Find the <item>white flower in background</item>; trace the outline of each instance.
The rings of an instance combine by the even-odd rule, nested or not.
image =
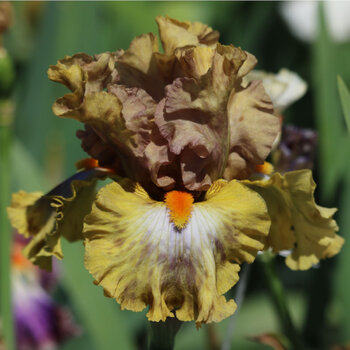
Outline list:
[[[316,38],[318,30],[318,8],[319,2],[315,1],[290,1],[281,3],[280,12],[287,23],[290,29],[296,37],[305,42],[312,42]],[[350,15],[350,2],[346,1],[327,1],[323,2],[325,17],[328,29],[333,40],[337,42],[344,42],[350,40],[350,23],[349,19]]]
[[[251,71],[248,75],[244,78],[243,83],[245,85],[254,80],[262,80],[265,89],[272,101],[275,109],[278,113],[282,113],[287,107],[302,97],[305,93],[307,89],[307,85],[305,81],[300,78],[297,74],[287,69],[283,68],[277,74],[269,73],[264,71],[256,70]]]

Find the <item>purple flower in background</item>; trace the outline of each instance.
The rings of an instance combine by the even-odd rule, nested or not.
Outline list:
[[[16,235],[14,241],[12,257],[12,276],[13,302],[16,332],[17,346],[19,350],[47,350],[55,349],[58,344],[70,337],[77,336],[80,332],[79,327],[73,323],[70,312],[63,307],[58,305],[51,297],[49,293],[57,282],[58,273],[56,265],[52,274],[41,270],[34,266],[23,256],[21,251],[28,240]]]
[[[290,125],[288,125],[283,127],[281,142],[273,154],[273,162],[276,171],[283,173],[290,171],[304,169],[312,169],[314,164],[315,151],[317,139],[317,133],[313,130],[300,128]]]

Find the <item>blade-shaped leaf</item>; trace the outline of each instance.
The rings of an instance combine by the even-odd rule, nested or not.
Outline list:
[[[348,131],[350,134],[350,93],[348,88],[343,80],[339,75],[338,77],[338,88],[341,101],[344,115]]]
[[[330,38],[324,15],[322,3],[318,3],[320,7],[319,16],[319,33],[313,47],[312,66],[314,100],[316,123],[319,134],[319,147],[320,181],[321,195],[323,200],[329,200],[333,195],[343,170],[343,158],[341,152],[338,152],[340,144],[343,138],[343,126],[339,101],[337,94],[336,79],[337,71],[340,67],[336,64],[339,57],[336,44]]]
[[[2,329],[5,345],[8,350],[15,350],[14,339],[13,320],[11,302],[11,278],[10,274],[11,270],[11,248],[12,232],[7,215],[6,208],[9,204],[10,200],[11,176],[10,167],[10,163],[11,127],[6,121],[6,117],[4,113],[5,108],[1,104],[0,109],[0,194],[0,314],[2,321]]]
[[[64,279],[65,285],[73,302],[77,308],[81,320],[83,320],[85,328],[93,340],[97,349],[102,350],[119,349],[128,350],[133,348],[124,317],[127,316],[125,311],[121,312],[119,306],[115,300],[106,298],[103,294],[102,288],[94,286],[92,282],[92,278],[85,269],[83,265],[83,245],[78,243],[69,243],[65,241],[63,247],[65,256],[63,260],[64,270],[65,268]]]

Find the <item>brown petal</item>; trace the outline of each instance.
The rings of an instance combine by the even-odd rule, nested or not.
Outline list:
[[[156,103],[144,90],[136,88],[130,88],[120,85],[110,85],[108,92],[100,92],[86,97],[83,107],[84,108],[81,120],[89,125],[97,136],[97,141],[90,140],[94,147],[90,149],[90,154],[95,151],[99,157],[103,156],[102,152],[107,149],[114,152],[109,153],[114,161],[119,160],[125,176],[141,183],[154,197],[159,197],[158,190],[152,180],[158,177],[161,166],[171,164],[164,138],[157,131],[154,122],[154,118]],[[163,180],[163,186],[168,187],[169,182],[165,185]]]
[[[165,190],[170,190],[174,188],[176,182],[181,182],[181,178],[177,178],[177,174],[179,174],[179,165],[174,156],[169,150],[168,144],[164,137],[160,133],[158,127],[155,126],[151,134],[151,142],[146,146],[145,151],[145,155],[147,167],[150,173],[151,179],[153,183]]]
[[[121,169],[121,166],[117,150],[110,145],[105,143],[95,132],[91,126],[85,125],[85,130],[78,130],[76,135],[81,141],[81,146],[85,152],[89,154],[93,158],[97,160],[100,166],[112,169],[114,170],[116,174],[123,176]]]
[[[224,173],[224,178],[228,180],[235,178],[246,178],[254,169],[256,164],[261,164],[270,152],[273,143],[280,129],[280,124],[278,118],[273,115],[273,107],[269,96],[266,94],[261,81],[254,81],[245,89],[241,89],[231,94],[228,106],[228,112],[230,127],[230,147],[228,163]]]
[[[229,124],[226,107],[230,93],[234,87],[237,75],[244,63],[247,56],[243,51],[232,46],[222,46],[218,44],[216,51],[209,48],[187,48],[177,51],[176,55],[186,74],[192,78],[176,78],[172,84],[167,86],[165,90],[165,98],[157,105],[155,120],[161,134],[168,142],[170,152],[178,157],[180,164],[182,183],[188,190],[197,191],[207,190],[213,181],[221,177],[225,167],[229,144]]]
[[[199,22],[183,22],[167,17],[158,16],[156,20],[159,29],[160,37],[165,53],[166,54],[172,54],[176,48],[192,45],[204,45],[214,47],[218,41],[219,37],[219,33],[206,25]]]
[[[170,152],[180,157],[182,179],[185,187],[190,190],[207,190],[211,183],[210,179],[218,179],[220,170],[224,167],[224,158],[225,138],[227,141],[227,134],[228,126],[225,111],[218,111],[217,116],[204,104],[205,100],[199,96],[201,89],[193,79],[185,78],[180,78],[175,80],[173,84],[168,86],[166,90],[166,98],[158,104],[155,117],[157,124],[162,135],[168,142]]]
[[[157,100],[160,100],[164,84],[158,70],[159,62],[157,62],[153,55],[158,53],[158,38],[151,33],[144,34],[137,37],[132,41],[129,48],[118,58],[117,69],[120,76],[120,80],[119,83],[127,86],[128,87],[136,87],[144,89],[150,95]],[[167,68],[162,67],[166,70]]]
[[[199,46],[191,48],[183,48],[175,50],[175,55],[176,57],[182,72],[176,75],[182,76],[191,77],[198,79],[205,74],[206,74],[211,67],[214,54],[215,50],[209,47],[203,46]]]
[[[67,86],[72,92],[63,96],[56,101],[53,106],[53,111],[57,116],[68,117],[79,119],[80,110],[84,97],[93,93],[103,91],[109,81],[113,79],[114,67],[116,56],[110,53],[103,53],[95,58],[83,53],[72,56],[68,56],[61,60],[54,66],[50,66],[48,73],[49,79]]]

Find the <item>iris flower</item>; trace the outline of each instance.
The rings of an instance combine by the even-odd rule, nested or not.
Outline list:
[[[50,292],[57,283],[58,272],[56,268],[52,274],[42,270],[34,266],[22,255],[21,251],[27,242],[23,237],[16,235],[15,236],[12,252],[12,280],[13,302],[16,330],[17,349],[22,350],[26,350],[33,349],[37,350],[46,349],[55,349],[58,345],[68,338],[76,336],[80,333],[79,327],[72,321],[71,315],[67,309],[57,304],[51,297]]]
[[[253,262],[258,252],[268,248],[276,252],[287,249],[291,251],[285,262],[292,269],[306,270],[321,259],[338,254],[344,240],[335,233],[338,228],[332,217],[336,210],[317,206],[313,197],[315,186],[310,170],[293,171],[282,175],[270,172],[263,164],[280,132],[280,121],[260,79],[243,84],[243,80],[257,62],[254,56],[238,47],[219,44],[219,33],[203,23],[182,22],[166,17],[156,17],[163,51],[159,50],[157,37],[150,33],[136,37],[126,51],[108,52],[93,56],[81,53],[63,58],[48,70],[49,79],[66,85],[71,91],[53,104],[53,112],[59,117],[76,119],[85,125],[85,129],[77,132],[83,148],[93,158],[77,162],[81,171],[46,195],[21,191],[14,195],[9,214],[12,223],[22,234],[32,238],[25,252],[32,262],[49,270],[52,256],[63,258],[60,242],[61,236],[71,241],[83,239],[85,247],[85,266],[95,279],[95,284],[103,287],[106,296],[114,299],[125,309],[140,311],[149,306],[147,316],[150,321],[165,321],[168,316],[184,321],[195,320],[196,324],[218,322],[234,313],[236,306],[234,300],[226,300],[224,295],[239,279],[240,264]],[[95,197],[95,181],[111,177],[112,182],[101,188]],[[255,180],[257,172],[262,172],[266,175]]]
[[[274,151],[272,157],[276,170],[282,173],[288,171],[300,169],[313,169],[314,161],[316,150],[317,138],[317,134],[314,130],[310,129],[299,128],[292,125],[287,125],[283,127],[281,141],[278,146]]]

